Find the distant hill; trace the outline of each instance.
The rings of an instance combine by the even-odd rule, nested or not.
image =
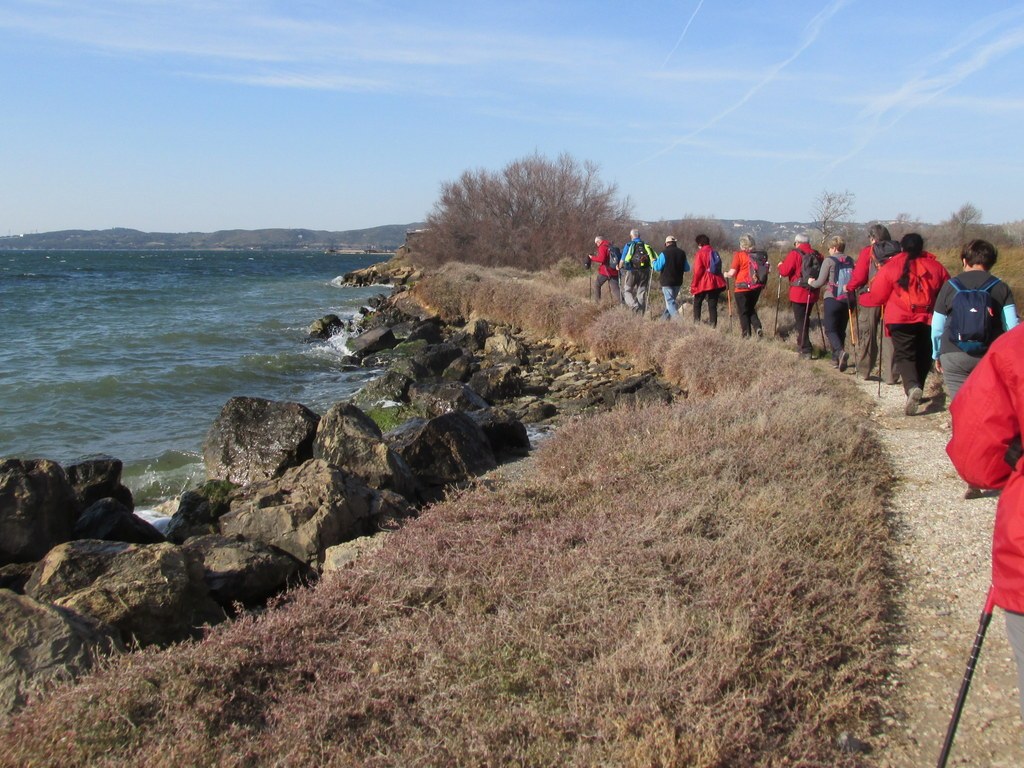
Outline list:
[[[404,243],[407,230],[422,228],[422,222],[405,225],[388,225],[359,230],[333,231],[297,229],[224,230],[208,233],[152,233],[124,228],[101,230],[68,230],[7,237],[0,237],[0,250],[279,250],[302,249],[318,250],[393,251]]]

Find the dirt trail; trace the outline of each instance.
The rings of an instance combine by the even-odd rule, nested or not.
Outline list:
[[[987,592],[990,576],[990,547],[996,498],[963,499],[965,488],[944,452],[951,425],[937,375],[930,381],[926,394],[934,396],[915,417],[905,417],[903,387],[882,385],[880,398],[876,382],[857,381],[873,405],[873,416],[898,477],[890,502],[895,529],[894,574],[898,614],[894,623],[897,664],[891,684],[893,715],[886,720],[887,732],[873,741],[873,758],[883,767],[936,765]],[[998,608],[990,625],[948,764],[979,766],[1024,766],[1021,720],[1017,702],[1016,671],[1006,636],[1002,612]]]

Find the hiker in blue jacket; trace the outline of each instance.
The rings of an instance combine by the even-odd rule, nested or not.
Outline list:
[[[620,286],[625,304],[637,314],[643,314],[646,308],[648,288],[651,275],[651,267],[656,257],[652,248],[642,240],[638,229],[632,229],[630,235],[632,239],[622,249],[622,259],[620,265]]]
[[[932,353],[937,369],[942,375],[948,396],[951,401],[996,337],[1018,325],[1018,317],[1012,293],[1008,285],[991,275],[990,271],[997,261],[998,255],[996,248],[988,241],[977,239],[968,242],[961,252],[962,272],[943,285],[937,296],[931,323]],[[978,307],[986,310],[976,328],[981,337],[956,341],[950,332],[963,331],[966,319],[954,315],[964,307],[970,308],[972,303],[967,296],[956,302],[957,293],[977,293]]]

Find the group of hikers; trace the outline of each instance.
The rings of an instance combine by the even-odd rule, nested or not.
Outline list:
[[[940,372],[951,400],[997,336],[1019,324],[1011,288],[990,274],[998,256],[995,246],[982,239],[971,240],[962,250],[963,272],[953,279],[933,254],[925,250],[922,236],[913,232],[894,242],[885,224],[874,224],[868,230],[869,242],[855,259],[846,254],[846,241],[839,235],[827,240],[827,255],[819,254],[805,234],[795,236],[792,248],[776,267],[780,278],[788,280],[788,297],[796,332],[796,347],[801,358],[810,359],[814,355],[810,332],[812,311],[817,311],[835,368],[844,373],[851,365],[848,338],[856,351],[852,363],[858,376],[870,381],[874,369],[885,384],[903,384],[906,415],[915,415],[922,401],[926,379],[933,366]],[[608,284],[613,298],[638,313],[645,313],[652,273],[658,271],[665,304],[663,319],[677,318],[684,273],[692,271],[690,287],[694,323],[701,322],[704,304],[708,307],[708,324],[717,326],[719,298],[724,291],[735,305],[742,337],[763,336],[763,327],[756,308],[771,271],[768,254],[756,246],[753,236],[743,234],[727,268],[706,234],[696,235],[692,268],[674,236],[668,236],[659,254],[633,229],[629,241],[619,250],[601,235],[595,238],[596,251],[588,256],[587,266],[598,264],[598,276],[592,287],[592,297],[600,302],[603,287]]]
[[[831,349],[832,364],[841,372],[849,368],[848,331],[855,348],[854,371],[868,381],[877,362],[880,381],[904,385],[906,416],[917,414],[927,376],[933,367],[941,374],[950,403],[953,434],[945,450],[967,485],[966,499],[981,497],[985,488],[1000,492],[992,544],[992,581],[985,609],[1004,608],[1008,636],[1017,664],[1021,714],[1024,720],[1024,489],[1021,438],[1024,427],[1024,325],[1020,325],[1011,288],[991,274],[999,253],[989,241],[974,238],[960,249],[962,271],[954,278],[925,246],[921,234],[911,233],[894,242],[886,226],[877,223],[868,229],[869,241],[855,260],[846,254],[844,238],[833,236],[827,242],[828,256],[820,255],[805,235],[795,236],[793,246],[777,267],[779,279],[789,279],[788,296],[796,329],[797,351],[803,359],[813,356],[809,329],[811,310],[824,293],[822,324]],[[689,265],[674,237],[667,237],[664,250],[658,255],[632,230],[630,242],[620,251],[602,237],[595,238],[596,250],[587,260],[600,266],[592,297],[600,302],[602,285],[609,284],[614,299],[621,300],[634,311],[645,312],[651,270],[660,272],[666,319],[678,316],[678,295]],[[716,326],[718,298],[733,279],[736,308],[743,337],[764,334],[755,307],[769,277],[768,257],[749,234],[742,237],[727,271],[706,235],[697,235],[691,283],[694,322],[701,322],[702,304],[709,304],[708,323]]]

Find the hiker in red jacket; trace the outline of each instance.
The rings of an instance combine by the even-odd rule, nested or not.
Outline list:
[[[1002,491],[997,505],[992,545],[992,597],[994,604],[1004,609],[1009,640],[1016,659],[1021,700],[1021,712],[1024,719],[1024,485],[1022,481],[1021,438],[1024,421],[1024,326],[1018,326],[996,338],[951,403],[952,437],[947,446],[947,453],[961,476],[969,485]]]
[[[700,233],[694,240],[698,248],[694,256],[690,291],[693,297],[693,317],[695,325],[701,322],[701,308],[706,298],[708,305],[709,324],[715,328],[717,324],[717,314],[719,297],[726,288],[727,284],[722,272],[721,258],[711,246],[709,236]]]
[[[818,299],[818,290],[808,287],[808,281],[818,276],[822,261],[821,257],[809,243],[809,238],[805,235],[797,235],[794,239],[794,247],[778,266],[779,275],[790,279],[788,296],[792,308],[797,336],[797,346],[801,358],[809,359],[813,351],[813,347],[810,341],[810,308]],[[811,265],[812,254],[817,254],[817,261]],[[808,274],[804,274],[805,261],[808,266]]]
[[[868,291],[859,297],[860,306],[883,307],[886,334],[891,337],[893,345],[893,367],[900,375],[906,395],[905,414],[909,416],[916,413],[923,394],[923,386],[932,365],[931,330],[932,313],[938,293],[950,276],[947,271],[931,253],[924,251],[921,234],[911,233],[904,236],[900,242],[903,251],[893,256],[879,269]]]
[[[590,261],[599,265],[597,279],[595,280],[592,299],[600,303],[603,283],[608,282],[613,299],[616,304],[621,302],[621,298],[618,273],[617,269],[610,267],[608,263],[610,247],[610,242],[600,235],[595,237],[596,253],[589,256]]]

